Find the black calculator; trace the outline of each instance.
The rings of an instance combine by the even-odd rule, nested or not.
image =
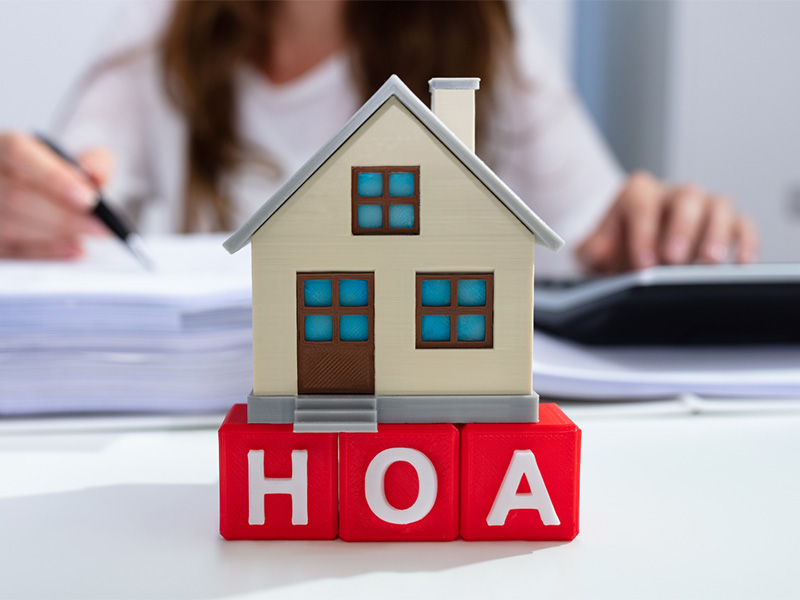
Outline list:
[[[545,280],[536,282],[534,298],[534,322],[537,329],[581,343],[611,345],[669,345],[800,344],[800,264],[761,264],[756,265],[712,265],[660,266],[621,275],[574,280]]]

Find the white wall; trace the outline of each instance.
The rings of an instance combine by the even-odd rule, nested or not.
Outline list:
[[[673,84],[671,107],[672,138],[665,164],[667,175],[681,179],[697,179],[712,189],[728,191],[756,218],[764,233],[762,260],[800,262],[800,34],[800,2],[765,0],[746,2],[691,2],[684,0],[677,3],[673,24],[675,35],[672,72]]]
[[[642,168],[662,175],[669,141],[668,111],[670,74],[671,23],[674,4],[669,2],[646,2],[619,0],[589,0],[576,3],[575,42],[573,69],[578,89],[593,116],[625,168],[629,170]]]
[[[769,0],[732,2],[719,0],[658,2],[600,1],[577,3],[575,68],[579,89],[626,169],[646,168],[672,181],[696,181],[708,189],[730,195],[758,222],[763,238],[761,261],[800,261],[800,36],[796,35],[800,17],[800,3]]]
[[[45,127],[56,109],[58,103],[97,47],[98,41],[125,0],[105,0],[101,1],[42,0],[38,1],[6,0],[0,2],[0,78],[2,92],[0,96],[0,129],[32,130]]]

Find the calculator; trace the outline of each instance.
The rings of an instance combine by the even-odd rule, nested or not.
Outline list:
[[[537,329],[584,344],[622,345],[669,345],[794,344],[800,342],[800,264],[758,264],[754,265],[708,265],[660,266],[620,275],[573,280],[547,280],[535,282],[534,322]]]

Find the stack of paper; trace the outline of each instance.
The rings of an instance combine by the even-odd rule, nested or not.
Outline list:
[[[201,412],[226,410],[232,403],[244,401],[252,385],[251,322],[249,251],[230,256],[220,245],[224,238],[203,236],[157,240],[150,242],[159,267],[156,272],[145,272],[117,241],[109,239],[91,246],[88,259],[77,263],[0,262],[0,413],[17,414],[46,412],[135,411]]]
[[[675,397],[688,394],[709,398],[794,399],[800,400],[800,347],[791,345],[777,346],[675,346],[665,347],[587,346],[557,338],[536,330],[534,339],[533,386],[540,395],[573,399],[626,400]]]
[[[221,246],[222,236],[199,236],[150,240],[159,268],[154,274],[143,270],[118,242],[109,239],[92,246],[87,260],[73,264],[0,261],[0,414],[19,414],[83,412],[220,412],[245,399],[252,386],[250,253],[245,250],[231,257]],[[683,397],[737,400],[757,398],[759,408],[765,399],[780,399],[780,406],[800,397],[800,348],[796,347],[595,347],[566,342],[537,331],[534,336],[533,388],[543,397],[601,400],[632,400]]]

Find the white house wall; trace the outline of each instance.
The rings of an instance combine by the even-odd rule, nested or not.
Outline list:
[[[373,271],[375,275],[375,394],[386,395],[468,394],[531,394],[531,369],[533,264],[534,237],[452,154],[395,99],[388,100],[252,237],[254,356],[254,394],[259,395],[293,395],[297,393],[297,360],[296,273],[301,272]],[[417,272],[494,272],[493,349],[415,349],[416,280]],[[420,166],[420,235],[351,235],[351,166]]]

